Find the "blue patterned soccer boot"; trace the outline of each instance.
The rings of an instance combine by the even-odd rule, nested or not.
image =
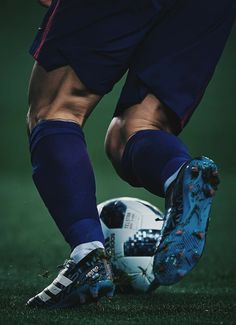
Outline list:
[[[209,219],[209,215],[213,196],[219,183],[217,167],[213,161],[205,157],[201,157],[192,160],[183,166],[176,179],[171,185],[166,196],[166,211],[164,223],[156,253],[155,253],[153,270],[155,277],[153,287],[160,285],[169,285],[177,282],[193,269],[202,255],[205,244]]]
[[[103,296],[110,298],[113,296],[115,287],[114,288],[112,273],[110,264],[104,250],[102,249],[96,249],[89,254],[77,264],[72,260],[67,260],[62,267],[62,269],[54,281],[41,292],[29,300],[26,305],[30,307],[57,308],[73,307],[80,304],[91,302],[95,302]]]

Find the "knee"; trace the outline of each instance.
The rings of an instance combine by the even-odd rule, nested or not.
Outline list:
[[[140,104],[137,104],[126,109],[123,114],[113,119],[108,129],[105,141],[105,149],[107,154],[109,158],[112,162],[121,160],[125,146],[130,137],[140,130],[151,129],[164,129],[165,127],[162,116],[161,117],[159,106],[161,105],[158,100],[158,105],[152,98],[150,99],[148,95]]]
[[[108,157],[117,173],[122,179],[127,180],[123,172],[122,159],[125,148],[128,141],[135,133],[142,129],[139,125],[136,125],[128,116],[128,119],[125,113],[124,115],[117,117],[113,118],[110,124],[106,135],[105,142],[105,151]]]
[[[106,135],[105,142],[105,151],[108,157],[112,162],[116,161],[120,161],[124,148],[124,144],[122,140],[122,122],[120,118],[113,118],[112,122],[111,122]]]
[[[133,133],[128,127],[127,129],[127,124],[125,120],[124,120],[120,117],[115,117],[110,124],[110,125],[107,132],[105,140],[105,151],[107,156],[111,162],[118,175],[124,180],[126,180],[126,177],[124,176],[122,163],[122,159],[126,144],[130,137],[138,131],[139,130],[133,130]]]
[[[113,119],[108,129],[105,141],[105,147],[106,153],[119,175],[122,176],[122,158],[125,147],[127,142],[133,135],[139,131],[144,130],[161,130],[165,131],[169,133],[175,133],[176,118],[157,98],[152,95],[147,95],[147,97],[140,103],[130,107],[126,109],[122,115]]]

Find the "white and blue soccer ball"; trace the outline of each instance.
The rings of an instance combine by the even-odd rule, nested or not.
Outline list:
[[[163,215],[160,209],[149,203],[139,199],[127,197],[121,197],[106,201],[98,205],[98,209],[105,239],[105,245],[111,256],[111,261],[117,284],[120,289],[126,292],[130,290],[140,292],[147,292],[154,279],[153,268],[153,256],[155,252],[156,246],[163,223]]]

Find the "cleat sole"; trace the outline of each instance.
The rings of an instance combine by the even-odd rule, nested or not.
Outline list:
[[[175,228],[167,235],[160,242],[154,257],[154,264],[153,269],[156,280],[160,285],[169,285],[177,282],[194,268],[198,262],[203,252],[206,240],[206,236],[209,220],[210,211],[212,203],[212,199],[219,183],[219,180],[217,167],[213,161],[205,157],[194,159],[186,166],[184,166],[182,185],[183,203],[183,212],[179,218],[176,227],[181,227],[181,230]],[[163,263],[165,266],[164,270],[157,272]],[[162,249],[168,242],[168,252]],[[181,270],[176,269],[176,258],[178,258],[178,266]],[[184,249],[184,254],[179,253],[183,251]],[[171,258],[175,255],[175,259]],[[196,175],[193,179],[193,174]],[[190,185],[192,189],[190,192]]]

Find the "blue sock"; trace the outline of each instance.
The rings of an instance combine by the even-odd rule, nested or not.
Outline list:
[[[57,225],[72,249],[82,243],[97,241],[104,243],[104,238],[102,232],[96,205],[95,186],[95,180],[91,164],[88,155],[82,129],[75,123],[56,120],[43,121],[36,125],[31,134],[30,139],[31,160],[33,169],[33,180],[45,204]]]
[[[191,158],[185,145],[175,136],[167,132],[156,130],[140,130],[130,138],[126,145],[122,161],[123,172],[127,181],[132,185],[136,187],[143,187],[152,193],[159,196],[163,197],[165,196],[164,189],[164,185],[167,179],[177,171],[183,163],[190,160]]]

